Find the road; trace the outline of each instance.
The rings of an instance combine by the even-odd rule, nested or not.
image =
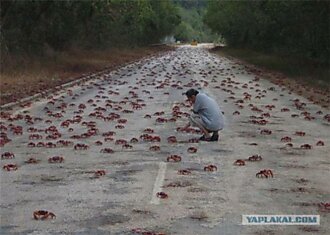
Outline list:
[[[321,205],[330,201],[329,165],[330,139],[330,123],[325,117],[330,112],[262,78],[262,74],[255,74],[243,65],[209,53],[204,44],[197,47],[183,46],[159,57],[152,57],[105,74],[100,74],[74,86],[60,90],[48,97],[39,99],[23,107],[17,107],[8,113],[2,113],[1,130],[11,141],[3,146],[1,150],[1,234],[183,234],[187,235],[204,234],[329,234],[329,211]],[[189,143],[190,139],[198,138],[200,134],[193,130],[186,134],[176,129],[185,125],[191,108],[181,94],[191,87],[199,89],[217,100],[225,115],[226,127],[220,134],[219,142]],[[242,226],[242,214],[276,214],[321,215],[321,226]],[[53,213],[57,217],[43,220],[33,220],[33,211],[46,210]],[[264,169],[271,169],[274,178],[257,178],[255,174]],[[167,162],[169,155],[181,155],[181,162]],[[63,162],[50,163],[49,158],[54,156],[63,157]],[[16,164],[18,169],[9,171],[2,168],[8,164]],[[211,164],[217,166],[217,171],[204,171],[204,167]],[[252,155],[261,155],[262,161],[247,161]],[[237,159],[245,160],[245,166],[233,165]],[[176,136],[177,143],[170,143],[167,139],[171,136]],[[157,192],[164,192],[168,198],[157,197]],[[196,154],[186,151],[191,147],[197,148]],[[37,159],[37,163],[26,163],[29,158]],[[179,174],[179,170],[187,170],[188,174]],[[300,136],[295,132],[305,132],[305,136]],[[139,142],[130,143],[134,137]],[[40,147],[29,147],[40,143]]]

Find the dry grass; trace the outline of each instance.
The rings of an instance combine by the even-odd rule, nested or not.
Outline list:
[[[2,65],[1,69],[0,90],[0,104],[6,104],[54,87],[75,80],[83,74],[99,71],[106,69],[113,69],[127,63],[165,51],[173,49],[165,46],[159,46],[157,47],[151,47],[131,49],[115,49],[104,51],[86,51],[75,49],[60,53],[51,52],[48,56],[42,58],[37,56],[33,58],[29,57],[12,58]]]

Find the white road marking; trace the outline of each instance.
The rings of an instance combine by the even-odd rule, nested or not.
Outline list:
[[[160,162],[159,165],[159,169],[158,174],[156,180],[154,184],[154,186],[152,194],[152,198],[150,202],[152,204],[156,204],[157,206],[160,202],[160,199],[156,196],[157,192],[161,192],[161,187],[162,187],[165,175],[165,173],[167,165],[165,162]]]

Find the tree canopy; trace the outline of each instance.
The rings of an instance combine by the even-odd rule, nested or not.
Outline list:
[[[250,1],[219,1],[209,1],[206,15],[204,19],[205,23],[215,32],[219,33],[225,38],[226,42],[229,46],[255,49],[270,52],[277,52],[300,56],[329,64],[330,56],[330,2],[321,0],[309,1],[274,1],[270,0]]]
[[[179,14],[181,17],[181,23],[176,27],[174,32],[174,36],[177,40],[182,41],[189,42],[193,40],[196,40],[200,42],[210,42],[215,41],[218,37],[217,35],[211,32],[210,28],[206,26],[203,22],[203,18],[206,12],[207,1],[203,0],[191,0],[187,1],[177,0],[173,0],[179,10]]]
[[[169,0],[156,1],[150,0],[137,0],[133,1],[129,0],[95,0],[81,1],[63,0],[59,1],[53,0],[48,1],[36,0],[1,0],[1,51],[11,53],[21,52],[32,53],[41,52],[46,45],[56,50],[62,50],[68,47],[73,46],[88,48],[99,48],[119,46],[130,46],[143,45],[159,42],[164,36],[169,35],[180,22],[178,11],[174,4]]]

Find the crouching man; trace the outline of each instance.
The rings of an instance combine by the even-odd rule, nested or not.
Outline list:
[[[203,136],[199,138],[202,141],[218,141],[219,137],[219,133],[218,132],[224,128],[224,118],[222,112],[219,107],[215,100],[205,94],[201,93],[194,89],[189,89],[185,94],[190,102],[193,104],[193,114],[189,118],[189,122],[186,126],[181,129],[185,130],[192,125],[198,127],[203,132]]]

